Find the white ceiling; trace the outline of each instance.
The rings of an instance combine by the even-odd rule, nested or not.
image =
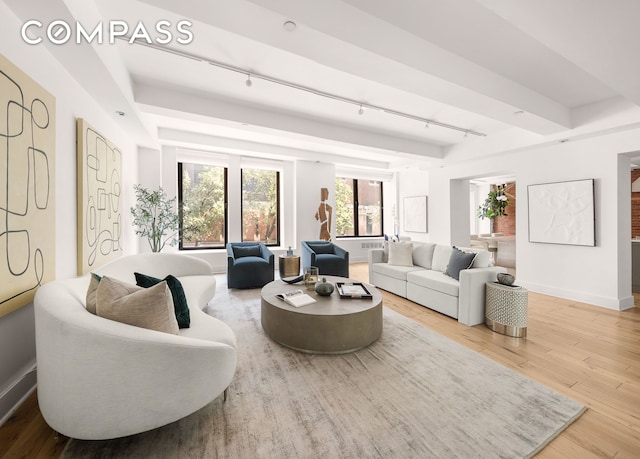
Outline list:
[[[520,139],[517,147],[606,130],[624,129],[640,121],[640,1],[617,0],[615,5],[599,0],[363,0],[39,0],[4,0],[22,21],[37,18],[46,24],[54,19],[77,21],[88,27],[114,19],[126,20],[132,27],[140,21],[152,32],[157,20],[192,20],[193,42],[188,45],[170,44],[167,48],[202,59],[197,60],[121,40],[112,45],[50,45],[51,51],[107,110],[127,112],[119,121],[141,145],[155,148],[164,145],[238,153],[262,154],[276,158],[319,158],[345,165],[386,169],[416,164],[436,165],[452,151],[468,150],[470,155],[481,155],[502,138],[501,148],[509,149],[509,139]],[[477,137],[374,110],[358,115],[358,106],[260,79],[259,74],[348,99],[484,133],[487,137]],[[246,87],[244,74],[207,64],[210,60],[254,74],[252,87]],[[285,21],[294,21],[298,26],[292,33],[284,29]]]

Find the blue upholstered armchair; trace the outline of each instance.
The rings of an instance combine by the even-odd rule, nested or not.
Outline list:
[[[274,280],[274,255],[263,243],[255,242],[236,242],[227,244],[227,257],[228,261],[227,278],[227,283],[229,288],[252,288],[261,287]]]
[[[303,268],[311,266],[318,266],[320,275],[331,275],[345,277],[349,277],[349,253],[340,247],[328,241],[302,241],[301,246],[301,259]]]

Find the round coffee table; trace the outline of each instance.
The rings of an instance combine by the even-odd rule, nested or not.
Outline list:
[[[261,292],[261,322],[266,334],[278,343],[298,351],[310,353],[333,354],[349,353],[365,347],[377,340],[382,333],[382,296],[375,287],[365,284],[373,299],[341,299],[336,289],[329,297],[318,296],[314,291],[306,290],[303,284],[288,284],[276,279],[264,286]],[[300,289],[316,299],[316,303],[296,308],[279,299],[274,295]],[[336,282],[354,282],[346,278],[331,276],[322,276],[335,285]]]

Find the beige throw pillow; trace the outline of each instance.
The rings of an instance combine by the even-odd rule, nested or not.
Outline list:
[[[87,292],[85,304],[86,310],[91,313],[95,315],[96,313],[96,295],[97,289],[102,277],[94,273],[90,273],[90,284]]]
[[[407,243],[395,243],[391,242],[389,248],[388,265],[407,266],[413,266],[413,260],[412,255],[413,245],[411,242]]]
[[[165,280],[149,288],[143,288],[104,276],[99,283],[96,292],[96,312],[98,316],[135,326],[168,333],[178,334],[179,329],[174,310],[172,295]]]

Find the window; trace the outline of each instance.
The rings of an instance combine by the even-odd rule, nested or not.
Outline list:
[[[338,237],[353,236],[383,236],[383,207],[382,182],[377,181],[336,177],[336,232]]]
[[[279,207],[279,172],[274,170],[246,169],[242,168],[242,241],[259,241],[269,245],[279,245]]]
[[[227,240],[227,169],[223,167],[188,163],[178,163],[178,194],[180,225],[180,249],[224,248]]]

